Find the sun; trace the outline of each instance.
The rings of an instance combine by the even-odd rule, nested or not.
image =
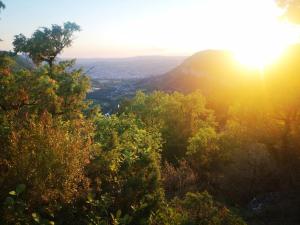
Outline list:
[[[263,69],[264,67],[273,63],[280,57],[283,52],[289,45],[288,43],[282,44],[281,45],[277,44],[273,45],[274,46],[269,45],[266,43],[253,43],[249,46],[243,47],[233,50],[234,56],[237,61],[244,66],[253,69]]]
[[[265,9],[263,13],[259,13],[253,16],[255,18],[246,17],[241,22],[241,29],[236,31],[237,38],[231,48],[234,55],[238,62],[245,66],[252,68],[262,69],[266,66],[275,62],[281,55],[287,47],[299,41],[299,32],[295,32],[296,28],[295,25],[281,19],[280,16],[280,12],[275,8],[269,8],[271,7]]]
[[[296,42],[294,33],[289,32],[289,24],[287,24],[278,22],[278,24],[274,24],[270,26],[262,28],[263,27],[256,27],[256,35],[254,36],[250,35],[245,37],[240,41],[236,43],[232,50],[237,61],[244,65],[248,67],[261,69],[268,65],[273,63],[279,58],[286,48],[292,44]]]

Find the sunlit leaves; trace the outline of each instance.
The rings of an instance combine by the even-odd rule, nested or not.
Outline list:
[[[163,150],[162,154],[165,159],[173,162],[185,156],[186,149],[188,144],[188,139],[197,132],[199,128],[209,126],[214,126],[215,124],[212,112],[206,108],[204,98],[200,92],[195,92],[188,95],[184,95],[180,93],[176,93],[169,94],[161,92],[155,92],[149,95],[145,95],[143,92],[138,92],[135,97],[129,105],[125,107],[125,112],[132,113],[134,114],[144,122],[149,130],[155,130],[160,132],[164,140],[163,145]]]
[[[114,115],[109,117],[101,116],[96,122],[97,126],[95,139],[102,147],[102,151],[97,155],[89,168],[89,175],[92,179],[93,187],[96,190],[101,190],[101,195],[106,194],[112,197],[115,201],[114,210],[112,211],[113,215],[117,215],[116,208],[120,209],[123,215],[128,215],[141,224],[146,223],[147,219],[150,215],[151,211],[157,209],[161,199],[159,161],[160,144],[161,140],[159,134],[151,133],[145,129],[142,122],[132,116],[122,115],[118,117]]]
[[[43,27],[35,31],[31,37],[27,38],[22,34],[16,35],[13,42],[14,48],[15,53],[24,53],[28,54],[31,59],[32,59],[34,63],[38,65],[43,62],[47,62],[51,69],[54,61],[57,56],[62,52],[65,47],[69,47],[72,43],[72,39],[74,32],[80,31],[80,27],[75,23],[67,22],[62,26],[56,25],[52,25],[52,28]]]
[[[5,5],[1,0],[0,3],[0,9],[5,9]]]

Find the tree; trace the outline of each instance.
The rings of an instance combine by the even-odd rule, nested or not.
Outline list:
[[[146,224],[152,212],[157,210],[163,199],[161,186],[160,169],[160,135],[149,132],[143,128],[143,124],[133,116],[122,115],[118,117],[114,115],[110,117],[100,116],[96,122],[95,142],[99,144],[101,148],[100,152],[96,153],[95,157],[88,169],[88,173],[93,187],[94,198],[98,203],[102,198],[110,199],[109,204],[104,213],[97,216],[109,218],[111,214],[120,214],[132,219],[130,224]],[[95,210],[99,212],[103,205],[98,205]]]
[[[0,3],[0,10],[3,9],[5,9],[6,6],[5,5],[1,0]]]
[[[15,53],[24,53],[28,54],[35,64],[38,65],[44,62],[48,63],[50,69],[50,73],[52,73],[53,64],[57,56],[62,52],[65,47],[71,46],[73,39],[74,32],[80,31],[80,27],[75,23],[70,22],[66,22],[62,27],[58,25],[52,25],[52,28],[43,27],[35,31],[31,37],[27,38],[22,34],[16,35],[13,42],[14,48]]]
[[[253,198],[266,193],[278,190],[278,184],[277,180],[278,176],[278,171],[273,157],[265,141],[259,139],[271,130],[264,127],[269,121],[263,120],[266,123],[260,127],[258,124],[262,124],[264,123],[260,120],[248,122],[251,120],[246,121],[247,119],[240,121],[238,117],[234,120],[228,120],[226,127],[221,138],[221,150],[224,152],[229,152],[228,157],[229,163],[224,165],[222,169],[223,175],[220,180],[219,186],[225,195],[235,202],[243,203],[247,203]],[[257,124],[252,126],[251,127],[250,123]],[[272,139],[271,135],[269,132],[268,136]],[[256,115],[260,113],[257,111]]]
[[[165,195],[167,199],[170,199],[176,197],[182,197],[188,192],[192,192],[198,190],[198,184],[197,175],[186,160],[183,160],[179,161],[178,166],[175,166],[170,163],[166,162],[162,168],[162,174],[163,186],[165,191]]]
[[[12,58],[6,57],[5,66],[0,61],[0,73],[5,76],[0,76],[0,84],[1,88],[0,97],[0,113],[16,113],[19,117],[23,117],[27,114],[40,114],[46,111],[57,116],[62,116],[67,119],[72,118],[78,118],[83,116],[83,111],[87,109],[89,103],[86,99],[86,94],[89,87],[89,78],[83,75],[81,69],[73,69],[74,62],[61,62],[54,68],[50,78],[50,75],[45,68],[40,68],[32,71],[23,69],[15,71],[14,67],[9,65],[9,60],[13,60]]]
[[[1,0],[0,2],[0,12],[1,10],[1,9],[5,9],[6,6],[5,5]]]
[[[1,175],[0,182],[1,189],[0,200],[7,193],[19,184],[25,184],[29,188],[26,195],[28,201],[31,207],[44,205],[52,207],[65,202],[73,202],[75,196],[79,196],[82,189],[86,187],[87,179],[84,173],[84,166],[89,163],[89,156],[91,145],[91,135],[92,126],[86,120],[66,121],[52,117],[50,113],[45,113],[40,116],[31,115],[25,122],[14,118],[15,123],[9,127],[7,123],[3,124],[5,127],[1,127],[1,139],[6,136],[8,140],[5,146],[1,147],[0,160]],[[4,133],[5,129],[7,134]]]
[[[188,192],[182,200],[178,199],[174,199],[173,203],[176,209],[181,215],[181,219],[180,224],[185,225],[224,225],[222,224],[231,225],[247,225],[243,220],[228,209],[222,205],[215,201],[209,193],[205,191],[201,193],[198,192],[194,193]]]
[[[0,2],[0,11],[1,13],[1,9],[5,9],[6,6],[5,5],[1,0]],[[0,41],[2,41],[1,38]]]
[[[299,190],[300,184],[300,143],[299,139],[300,135],[300,106],[299,102],[300,96],[299,90],[300,84],[299,74],[300,68],[299,64],[300,46],[298,45],[294,45],[288,49],[279,62],[269,68],[266,74],[266,88],[269,94],[269,100],[272,106],[270,114],[273,120],[273,126],[277,135],[273,140],[269,146],[277,162],[280,169],[282,184]],[[278,90],[282,90],[279,93]]]
[[[148,129],[156,129],[161,133],[164,140],[163,147],[162,156],[164,160],[175,163],[185,156],[187,145],[188,147],[188,139],[196,133],[200,127],[213,126],[215,125],[214,118],[212,111],[206,108],[205,98],[197,90],[196,92],[186,95],[176,92],[169,94],[162,92],[156,92],[146,95],[141,92],[138,92],[129,105],[125,108],[125,112],[134,114],[144,122]]]
[[[90,150],[92,146],[93,125],[84,113],[87,105],[85,95],[89,87],[89,79],[82,74],[81,70],[72,69],[72,62],[61,62],[53,68],[52,79],[44,67],[31,70],[16,67],[15,58],[4,53],[0,58],[0,84],[1,88],[0,97],[0,199],[2,203],[9,191],[14,190],[17,185],[21,183],[26,185],[27,189],[24,198],[31,211],[43,206],[53,206],[71,202],[80,196],[82,188],[86,187],[87,181],[84,170],[85,166],[89,163]]]
[[[197,133],[189,139],[189,143],[186,154],[191,166],[197,174],[197,175],[203,189],[203,187],[207,189],[215,186],[219,177],[221,177],[223,165],[227,164],[228,158],[228,152],[220,148],[220,134],[217,133],[213,127],[205,127],[200,129],[199,129]]]

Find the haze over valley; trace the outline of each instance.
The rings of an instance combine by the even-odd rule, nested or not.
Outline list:
[[[98,80],[103,79],[103,80],[108,79],[114,80],[115,79],[138,79],[160,75],[165,73],[178,66],[187,57],[183,56],[138,56],[136,57],[125,58],[97,59],[80,59],[80,58],[76,60],[76,65],[83,68],[92,79]]]
[[[0,224],[7,225],[235,225],[300,225],[300,0],[159,0],[147,1],[137,0],[115,1],[25,0],[0,0]]]

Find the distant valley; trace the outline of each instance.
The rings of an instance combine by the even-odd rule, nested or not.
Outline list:
[[[83,60],[78,60],[78,65],[81,65],[87,71],[92,68],[88,74],[92,79],[92,84],[93,88],[88,97],[96,103],[100,104],[105,113],[110,113],[115,111],[119,103],[124,99],[133,97],[138,89],[147,92],[158,90],[169,92],[178,91],[184,93],[189,93],[199,89],[206,98],[208,105],[218,113],[223,115],[227,111],[227,107],[233,103],[239,97],[240,93],[244,93],[260,87],[254,86],[260,83],[261,75],[259,70],[247,68],[238,63],[231,53],[227,51],[217,50],[204,50],[186,58],[182,57],[139,57],[126,59],[122,59],[98,61],[87,61],[82,65]],[[286,51],[281,60],[280,68],[274,68],[271,66],[265,68],[265,77],[268,70],[283,71],[290,67],[297,68],[297,64],[293,63],[293,59],[299,55],[300,49],[299,44]],[[266,77],[265,79],[271,79]]]
[[[123,58],[101,59],[77,59],[76,62],[77,66],[83,68],[85,72],[87,72],[90,77],[97,80],[100,79],[139,79],[163,74],[169,71],[177,66],[181,64],[186,57],[180,56],[140,56],[138,57]]]
[[[180,65],[184,61],[186,57],[180,56],[142,56],[138,57],[109,59],[77,59],[76,64],[77,68],[82,68],[87,75],[91,78],[92,88],[88,95],[88,98],[93,100],[97,104],[101,105],[103,112],[108,113],[112,113],[123,99],[132,97],[138,89],[143,89],[144,80],[147,80],[166,73]]]
[[[217,98],[221,101],[219,105],[224,105],[224,108],[232,100],[237,88],[243,85],[248,85],[251,79],[255,79],[259,76],[250,76],[246,73],[252,73],[255,71],[249,71],[244,68],[240,67],[230,52],[219,50],[208,50],[201,51],[189,57],[164,57],[160,56],[125,58],[127,59],[78,59],[77,65],[83,68],[92,80],[92,90],[87,96],[96,103],[101,105],[103,112],[107,113],[111,113],[115,111],[122,100],[133,97],[137,90],[149,91],[160,90],[169,92],[176,91],[187,93],[200,89],[205,96],[211,98]]]

